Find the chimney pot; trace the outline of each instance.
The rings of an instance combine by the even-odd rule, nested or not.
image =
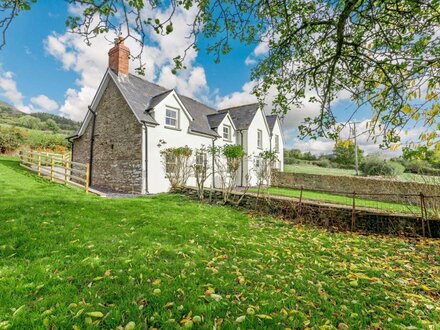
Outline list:
[[[119,74],[128,75],[129,69],[129,60],[130,52],[129,48],[124,45],[124,38],[120,37],[114,39],[115,43],[114,47],[110,49],[108,53],[109,57],[109,68],[119,75]]]

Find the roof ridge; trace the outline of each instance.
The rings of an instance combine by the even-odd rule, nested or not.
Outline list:
[[[154,98],[155,98],[164,94],[169,93],[173,91],[173,89],[168,89],[170,90],[165,90],[165,91],[155,95],[156,96],[151,97]]]
[[[200,104],[202,104],[202,105],[215,111],[217,112],[219,111],[214,108],[210,106],[205,104],[206,103],[202,103],[202,102],[188,96],[182,94],[176,93],[180,96],[182,96],[191,100]]]
[[[207,116],[222,115],[225,113],[220,113],[220,111],[216,111],[216,113],[208,114]]]
[[[142,81],[147,82],[163,89],[168,90],[170,89],[165,88],[165,87],[150,81],[146,79],[142,79],[144,78],[138,76],[131,73],[128,74],[128,75]]]
[[[250,103],[237,106],[230,107],[221,109],[218,111],[226,111],[234,109],[243,107],[248,106],[255,105],[259,105],[259,103],[255,102],[254,103]]]
[[[131,76],[135,78],[143,81],[149,83],[166,90],[163,92],[154,96],[154,97],[162,94],[168,91],[175,90],[174,88],[170,89],[168,89],[165,87],[138,76],[131,73],[129,73],[129,76]],[[182,96],[200,104],[215,111],[218,111],[213,107],[212,107],[193,98],[176,92],[176,94],[182,97]]]

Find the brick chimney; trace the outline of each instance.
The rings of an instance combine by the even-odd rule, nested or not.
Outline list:
[[[113,70],[115,73],[119,74],[128,75],[129,69],[129,58],[130,52],[129,48],[124,45],[124,40],[121,36],[115,39],[115,46],[109,50],[108,54],[109,56],[109,68]]]

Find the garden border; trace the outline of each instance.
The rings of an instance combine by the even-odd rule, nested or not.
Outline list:
[[[247,193],[243,198],[240,205],[242,209],[261,212],[261,213],[276,216],[280,216],[293,222],[292,223],[313,225],[326,228],[330,230],[343,231],[350,231],[368,234],[381,234],[414,237],[430,236],[432,238],[440,238],[440,220],[432,220],[428,222],[429,228],[429,232],[425,229],[426,223],[422,217],[400,214],[390,214],[366,208],[359,207],[353,212],[353,208],[349,206],[326,203],[279,196],[258,196],[252,193]],[[204,193],[206,201],[217,204],[223,204],[223,198],[222,191],[218,189],[206,189]],[[193,199],[198,199],[197,189],[192,187],[185,187],[174,192],[183,194]],[[231,193],[238,197],[244,194],[240,192]]]

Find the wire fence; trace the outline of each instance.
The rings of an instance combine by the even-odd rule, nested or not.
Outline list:
[[[341,205],[348,205],[358,209],[372,209],[395,214],[410,214],[416,216],[421,216],[433,219],[440,219],[440,195],[429,195],[422,192],[416,193],[399,194],[391,193],[375,193],[359,192],[355,191],[351,192],[330,190],[310,189],[300,186],[301,187],[283,188],[269,188],[269,193],[275,195],[282,195],[288,197],[295,197],[301,200],[309,200]]]
[[[271,195],[275,195],[287,197],[291,197],[296,200],[297,206],[296,205],[297,216],[301,217],[306,203],[316,203],[321,204],[325,207],[342,207],[351,209],[351,228],[355,228],[357,224],[357,219],[362,212],[371,214],[377,214],[378,218],[384,215],[391,215],[416,218],[420,220],[423,236],[431,236],[431,221],[435,221],[437,226],[440,221],[440,195],[434,195],[426,194],[422,192],[401,194],[391,193],[372,193],[355,191],[351,192],[343,191],[314,189],[310,190],[303,186],[286,188],[282,187],[274,187],[268,188],[267,193]]]

